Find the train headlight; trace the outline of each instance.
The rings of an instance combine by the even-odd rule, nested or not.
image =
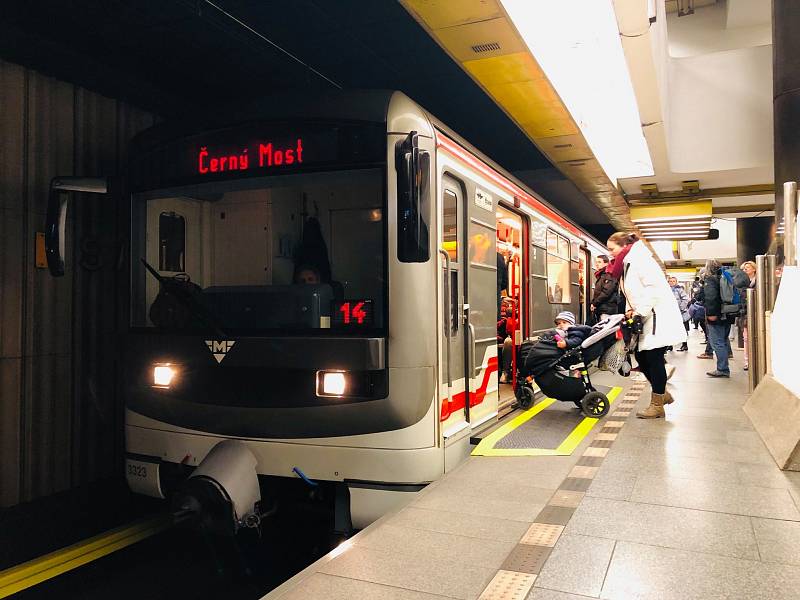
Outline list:
[[[318,395],[340,397],[345,395],[348,389],[348,378],[346,373],[338,371],[334,372],[319,371],[317,376],[318,386]]]
[[[177,374],[177,370],[174,366],[167,364],[159,364],[154,366],[153,371],[153,386],[159,388],[169,388],[172,384]]]

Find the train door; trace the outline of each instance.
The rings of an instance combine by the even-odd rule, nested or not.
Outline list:
[[[525,246],[524,224],[522,216],[515,212],[499,205],[496,210],[497,242],[497,252],[503,256],[508,282],[502,304],[502,315],[505,319],[506,327],[502,330],[498,330],[498,334],[506,334],[506,340],[498,356],[499,360],[498,373],[502,376],[507,364],[509,372],[499,385],[498,399],[500,410],[515,402],[512,386],[516,350],[522,342],[527,319],[524,294],[525,286],[524,270],[527,266],[523,250]],[[498,259],[498,269],[500,264]],[[508,326],[509,321],[512,325]]]
[[[452,178],[445,176],[443,180],[442,205],[443,216],[441,221],[442,257],[443,301],[442,305],[443,315],[442,348],[440,385],[442,402],[441,417],[445,434],[455,431],[466,426],[467,418],[467,379],[465,371],[465,336],[463,318],[464,278],[463,274],[464,248],[464,222],[463,187]]]
[[[467,192],[460,182],[449,176],[444,176],[442,191],[442,253],[444,261],[444,293],[442,383],[442,418],[445,437],[471,424],[473,427],[495,415],[497,410],[496,384],[497,378],[496,322],[497,314],[497,269],[496,232],[493,200],[491,195],[481,190],[473,188]]]
[[[466,294],[463,312],[465,329],[465,359],[469,390],[469,402],[467,408],[467,417],[473,428],[496,415],[498,403],[496,391],[498,366],[497,339],[497,318],[499,298],[497,292],[498,258],[496,241],[497,233],[495,210],[497,203],[493,195],[477,187],[471,187],[465,200],[466,230],[468,237],[468,249],[463,263],[466,271]]]

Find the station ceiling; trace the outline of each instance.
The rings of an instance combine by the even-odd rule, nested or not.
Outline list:
[[[3,2],[0,23],[0,54],[5,59],[155,112],[167,119],[191,110],[221,107],[238,98],[252,98],[278,91],[295,90],[311,93],[335,87],[397,89],[407,93],[510,172],[552,171],[552,166],[529,139],[412,18],[400,4],[392,0],[173,0],[154,2],[146,0],[29,0]],[[601,212],[572,189],[548,199],[580,223],[607,223]]]

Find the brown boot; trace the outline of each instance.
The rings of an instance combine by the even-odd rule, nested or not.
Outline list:
[[[665,390],[664,396],[664,400],[663,405],[671,404],[675,401],[673,397],[669,391]]]
[[[660,394],[652,393],[650,405],[644,411],[636,413],[637,418],[647,419],[662,418],[666,416],[663,408],[665,394]]]

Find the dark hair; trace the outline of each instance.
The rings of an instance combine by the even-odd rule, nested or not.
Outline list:
[[[632,244],[639,240],[638,236],[634,233],[630,233],[618,231],[613,234],[608,238],[608,242],[613,242],[619,246],[627,246]]]
[[[297,281],[297,278],[302,271],[310,271],[314,273],[321,282],[321,273],[320,269],[313,265],[307,264],[302,264],[297,266],[294,272],[293,277],[293,281]]]
[[[604,255],[598,255],[597,258],[601,260],[605,263],[608,264],[610,261],[610,259],[608,255],[602,254]]]

